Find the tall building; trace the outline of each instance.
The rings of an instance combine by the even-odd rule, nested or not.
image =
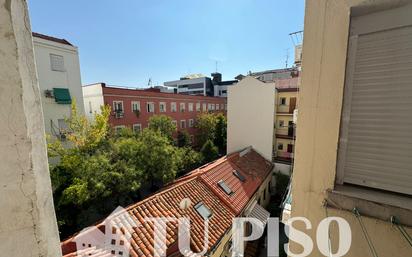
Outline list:
[[[105,83],[90,84],[83,87],[84,103],[86,110],[86,114],[89,118],[93,117],[95,112],[99,112],[102,105],[109,105],[112,112],[109,119],[110,124],[116,129],[128,127],[136,131],[140,131],[148,126],[148,122],[150,117],[156,114],[162,114],[171,117],[177,128],[177,131],[186,131],[193,136],[197,135],[195,125],[197,115],[202,112],[219,112],[226,113],[227,106],[225,98],[167,93],[160,92],[160,90],[153,89],[147,90],[106,86]]]
[[[180,78],[179,80],[164,82],[164,86],[171,88],[175,88],[178,94],[196,95],[209,96],[214,96],[214,90],[212,82],[210,78],[201,74],[192,74]]]
[[[273,159],[277,162],[281,162],[286,164],[290,164],[293,162],[294,152],[294,145],[296,134],[294,116],[297,110],[298,90],[298,80],[297,76],[292,78],[287,78],[275,80],[276,93],[275,96],[276,100],[275,117],[275,134],[273,154]]]
[[[350,227],[352,239],[347,254],[343,251],[338,255],[351,257],[368,256],[390,257],[395,256],[411,256],[412,214],[412,70],[412,6],[411,1],[362,1],[306,0],[305,37],[303,46],[302,75],[299,96],[299,117],[297,125],[296,153],[292,182],[292,217],[305,217],[312,225],[312,229],[305,229],[303,223],[293,226],[305,232],[314,243],[319,241],[316,234],[319,223],[327,217],[338,217],[347,221]],[[340,227],[330,224],[322,252],[315,246],[310,256],[318,257],[336,253],[339,244],[343,245]],[[291,241],[291,252],[302,253],[301,244]]]
[[[54,136],[58,138],[64,138],[67,127],[65,122],[65,118],[69,117],[71,113],[71,104],[73,99],[75,99],[79,113],[84,113],[83,97],[82,92],[80,69],[78,48],[66,40],[44,35],[37,33],[33,33],[33,41],[36,67],[39,83],[46,134]]]
[[[237,84],[238,82],[238,80],[234,80],[222,81],[222,74],[217,72],[215,72],[211,74],[212,78],[212,82],[214,89],[214,96],[217,97],[227,97],[228,93],[228,88]]]
[[[176,92],[180,94],[195,95],[211,96],[220,97],[227,97],[227,90],[228,86],[235,85],[238,81],[236,80],[222,81],[222,74],[217,72],[211,74],[212,78],[205,76],[201,74],[193,74],[182,77],[179,80],[164,82],[164,86],[176,89]]]

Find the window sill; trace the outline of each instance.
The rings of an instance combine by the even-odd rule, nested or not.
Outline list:
[[[389,222],[391,221],[391,217],[394,216],[399,220],[400,224],[412,227],[412,198],[406,196],[370,189],[355,186],[345,185],[336,185],[334,190],[328,190],[326,201],[328,207],[351,211],[356,207],[361,215],[370,217]]]

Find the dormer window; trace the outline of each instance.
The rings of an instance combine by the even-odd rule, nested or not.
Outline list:
[[[210,209],[203,204],[203,202],[200,202],[194,206],[195,209],[198,213],[200,215],[206,220],[210,218],[212,215],[212,213]]]
[[[222,180],[221,179],[218,183],[219,187],[228,195],[231,195],[233,192],[226,183]]]
[[[245,182],[246,180],[246,179],[239,171],[235,170],[233,171],[233,175],[235,175],[241,182]]]

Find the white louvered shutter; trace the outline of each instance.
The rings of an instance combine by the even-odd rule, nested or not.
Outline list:
[[[412,23],[410,18],[403,19],[404,12],[398,12],[391,10],[389,14],[384,12],[352,21],[352,30],[348,55],[347,73],[338,164],[338,171],[341,175],[340,182],[353,184],[405,194],[412,195]],[[393,15],[397,18],[395,27],[389,28],[385,25],[380,30],[375,23],[372,29],[369,23],[380,19],[384,22]]]

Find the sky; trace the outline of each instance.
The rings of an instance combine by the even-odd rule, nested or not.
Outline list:
[[[201,73],[208,76],[217,69],[223,74],[223,80],[229,80],[240,74],[245,74],[249,71],[260,71],[269,69],[284,68],[287,54],[289,51],[289,67],[293,61],[294,44],[288,33],[303,30],[304,0],[73,0],[67,1],[45,0],[28,0],[32,31],[66,39],[79,48],[82,84],[105,82],[110,85],[133,87],[147,87],[149,78],[157,85],[166,81],[175,80],[186,74]]]

